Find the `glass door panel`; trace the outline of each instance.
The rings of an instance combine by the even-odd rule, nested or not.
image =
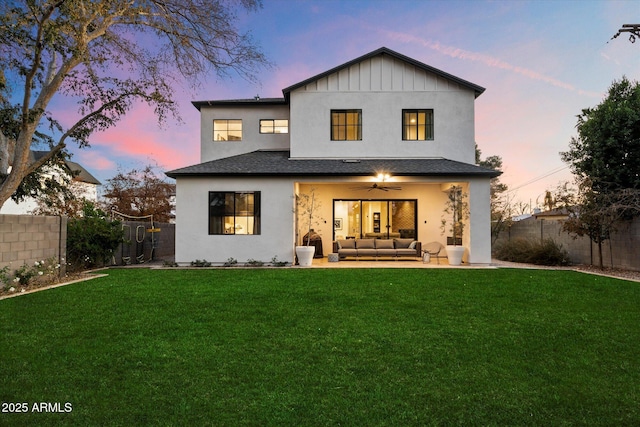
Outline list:
[[[417,234],[416,225],[417,227],[416,216],[416,201],[412,200],[401,200],[397,201],[390,201],[389,209],[391,220],[391,232],[394,236],[402,238],[416,238]]]
[[[417,201],[411,200],[334,200],[334,239],[365,238],[392,239],[397,238],[416,238],[417,234]]]
[[[361,205],[360,201],[342,201],[336,200],[334,203],[334,235],[336,240],[337,239],[360,238],[361,222]]]
[[[362,201],[362,211],[363,223],[362,232],[364,238],[387,238],[389,225],[388,220],[388,201]]]

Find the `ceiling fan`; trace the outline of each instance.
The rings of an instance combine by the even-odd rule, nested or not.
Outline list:
[[[360,186],[356,187],[352,187],[351,190],[368,190],[366,191],[377,190],[385,191],[394,190],[400,190],[403,188],[399,186],[387,185],[386,186],[385,181],[390,175],[384,175],[380,174],[377,178],[381,181],[380,183],[376,182],[370,185]]]
[[[403,188],[399,186],[394,186],[384,185],[384,183],[379,184],[377,183],[372,183],[374,184],[367,186],[353,187],[350,189],[355,190],[368,190],[366,191],[377,190],[387,191],[392,190],[400,190]]]

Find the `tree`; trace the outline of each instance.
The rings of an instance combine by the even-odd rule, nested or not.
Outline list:
[[[620,222],[640,215],[640,175],[637,168],[640,163],[640,83],[631,82],[624,77],[619,81],[614,81],[609,89],[607,97],[596,107],[583,109],[578,118],[577,128],[578,136],[571,139],[569,151],[560,153],[563,160],[569,164],[577,182],[577,190],[573,196],[566,191],[562,198],[563,207],[571,214],[564,225],[564,229],[575,236],[587,236],[598,245],[601,269],[603,267],[602,252],[602,243],[610,239]]]
[[[495,242],[499,235],[510,222],[512,215],[512,210],[506,194],[508,186],[500,182],[499,177],[491,178],[490,186],[491,228],[492,242]],[[501,157],[496,155],[487,157],[483,161],[481,158],[481,151],[476,144],[475,150],[476,164],[489,169],[502,172],[503,161]]]
[[[213,0],[205,2],[197,0],[98,0],[89,2],[82,0],[16,0],[0,2],[0,207],[10,196],[19,201],[20,194],[37,191],[37,183],[43,167],[57,157],[66,155],[68,141],[74,141],[80,148],[88,147],[91,134],[114,126],[132,107],[136,101],[143,101],[153,107],[160,123],[171,113],[178,119],[176,105],[173,101],[173,88],[184,79],[196,86],[208,72],[213,71],[220,77],[227,77],[234,73],[254,82],[259,68],[270,65],[248,34],[242,34],[234,26],[239,8],[254,12],[261,7],[261,0]],[[51,103],[54,96],[65,96],[78,104],[77,116],[70,121],[67,113],[63,118]],[[36,161],[30,161],[29,155],[32,145],[46,146],[50,153]]]
[[[120,172],[114,177],[108,180],[105,185],[103,197],[105,200],[103,204],[106,211],[115,210],[128,216],[141,216],[154,215],[154,221],[168,223],[173,216],[173,208],[172,197],[175,193],[175,185],[167,182],[160,178],[152,165],[147,165],[143,170],[134,169],[126,173]]]
[[[598,248],[598,262],[600,269],[604,268],[602,247],[605,242],[610,241],[611,236],[631,211],[636,215],[640,215],[640,190],[628,189],[612,192],[600,192],[594,191],[589,178],[577,181],[577,189],[571,189],[566,183],[558,188],[556,201],[561,204],[564,210],[568,213],[568,217],[563,224],[563,229],[575,238],[579,236],[587,236]]]
[[[50,193],[41,194],[36,197],[37,207],[31,213],[35,215],[64,216],[71,218],[81,218],[83,213],[84,205],[89,201],[81,195],[85,190],[83,187],[83,183],[75,181],[69,181],[67,186],[62,191]]]
[[[640,164],[640,83],[631,82],[624,77],[619,81],[614,81],[609,89],[607,97],[596,107],[583,109],[578,118],[577,126],[578,136],[571,139],[568,151],[561,153],[562,160],[569,164],[573,173],[581,180],[589,178],[591,187],[595,192],[614,191],[625,189],[640,189],[640,174],[637,169]]]
[[[74,218],[69,220],[67,228],[67,251],[68,263],[74,271],[103,265],[111,259],[116,249],[123,241],[123,232],[120,222],[109,220],[104,212],[96,208],[91,202],[86,202],[83,207],[83,214],[81,218]]]

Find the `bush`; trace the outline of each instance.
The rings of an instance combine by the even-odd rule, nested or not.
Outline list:
[[[190,265],[193,267],[210,267],[212,264],[206,260],[203,259],[203,260],[196,259],[195,261],[191,261]]]
[[[67,228],[67,256],[70,268],[74,270],[80,270],[105,265],[112,257],[114,252],[123,240],[123,233],[120,222],[109,220],[104,212],[97,208],[92,203],[86,202],[83,208],[83,217],[78,219],[70,219]]]
[[[541,242],[527,239],[515,239],[510,241],[500,244],[495,248],[494,255],[497,259],[507,261],[533,264],[537,265],[560,266],[570,265],[568,252],[559,245],[552,239],[546,239]]]

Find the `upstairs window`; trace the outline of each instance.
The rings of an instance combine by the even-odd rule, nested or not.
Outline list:
[[[260,192],[209,192],[209,235],[215,235],[230,234],[255,235],[260,234]]]
[[[421,141],[424,140],[434,140],[433,109],[425,109],[423,110],[403,110],[403,140]]]
[[[235,120],[224,119],[222,120],[218,119],[213,121],[213,141],[242,141],[242,120],[234,119]]]
[[[362,110],[358,109],[359,110],[331,110],[331,140],[336,141],[349,141],[362,140]]]
[[[288,134],[288,120],[268,119],[260,120],[260,134]]]

